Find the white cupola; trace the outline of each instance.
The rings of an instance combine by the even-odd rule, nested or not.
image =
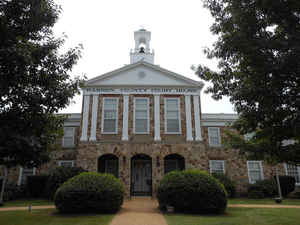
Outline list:
[[[135,63],[139,61],[145,61],[149,63],[154,64],[154,53],[153,49],[151,52],[150,48],[151,32],[147,31],[147,30],[143,28],[136,31],[134,32],[135,48],[133,49],[131,49],[130,56],[130,64]]]

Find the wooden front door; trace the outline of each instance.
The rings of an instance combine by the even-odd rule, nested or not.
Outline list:
[[[135,196],[151,196],[152,192],[152,166],[151,159],[134,159],[132,160],[131,181],[131,194]]]

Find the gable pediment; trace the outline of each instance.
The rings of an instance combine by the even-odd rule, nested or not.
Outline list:
[[[139,62],[137,63],[128,65],[119,69],[103,75],[97,77],[87,81],[84,85],[88,87],[111,86],[160,86],[195,87],[202,88],[204,83],[187,78],[183,76],[164,69],[158,66],[149,63],[143,62]]]

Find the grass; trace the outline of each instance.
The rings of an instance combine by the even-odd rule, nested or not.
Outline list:
[[[274,200],[270,198],[264,199],[257,199],[239,198],[234,198],[232,199],[228,199],[228,204],[270,204],[272,205],[276,204]],[[300,199],[283,199],[282,203],[277,205],[279,205],[300,205]]]
[[[4,202],[4,203],[3,207],[18,207],[31,205],[33,206],[48,205],[52,205],[54,204],[53,201],[52,201],[45,199],[21,199],[23,200],[19,200]]]
[[[299,225],[300,217],[299,209],[266,209],[244,208],[227,208],[225,215],[200,215],[178,214],[166,214],[164,215],[167,221],[168,225]]]
[[[0,218],[1,224],[6,225],[108,225],[111,221],[114,215],[102,214],[90,214],[86,215],[86,214],[82,215],[78,214],[74,215],[64,215],[58,214],[55,209],[49,209],[45,210],[33,210],[31,213],[27,211],[12,211],[0,212]]]

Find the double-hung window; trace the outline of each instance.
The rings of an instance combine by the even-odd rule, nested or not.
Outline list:
[[[208,127],[208,136],[209,146],[215,147],[219,147],[221,146],[221,142],[220,129],[219,127]]]
[[[300,166],[293,165],[289,164],[285,164],[286,175],[295,177],[297,187],[298,186],[300,185]]]
[[[264,179],[263,172],[262,162],[260,161],[247,161],[248,175],[249,179],[249,183],[253,184],[254,183],[259,180],[263,180]]]
[[[76,146],[75,145],[75,127],[64,127],[64,135],[62,140],[62,144],[64,148],[68,148]]]
[[[211,173],[225,174],[225,164],[224,160],[211,160],[209,161],[210,167],[210,173],[213,174]]]
[[[178,98],[165,98],[165,132],[168,134],[180,134],[181,132],[180,110],[180,99]]]
[[[133,123],[134,128],[134,132],[137,134],[145,134],[149,133],[149,98],[135,98],[134,101],[134,125]]]
[[[102,121],[102,133],[107,134],[117,134],[118,126],[118,98],[103,98],[103,102]]]

